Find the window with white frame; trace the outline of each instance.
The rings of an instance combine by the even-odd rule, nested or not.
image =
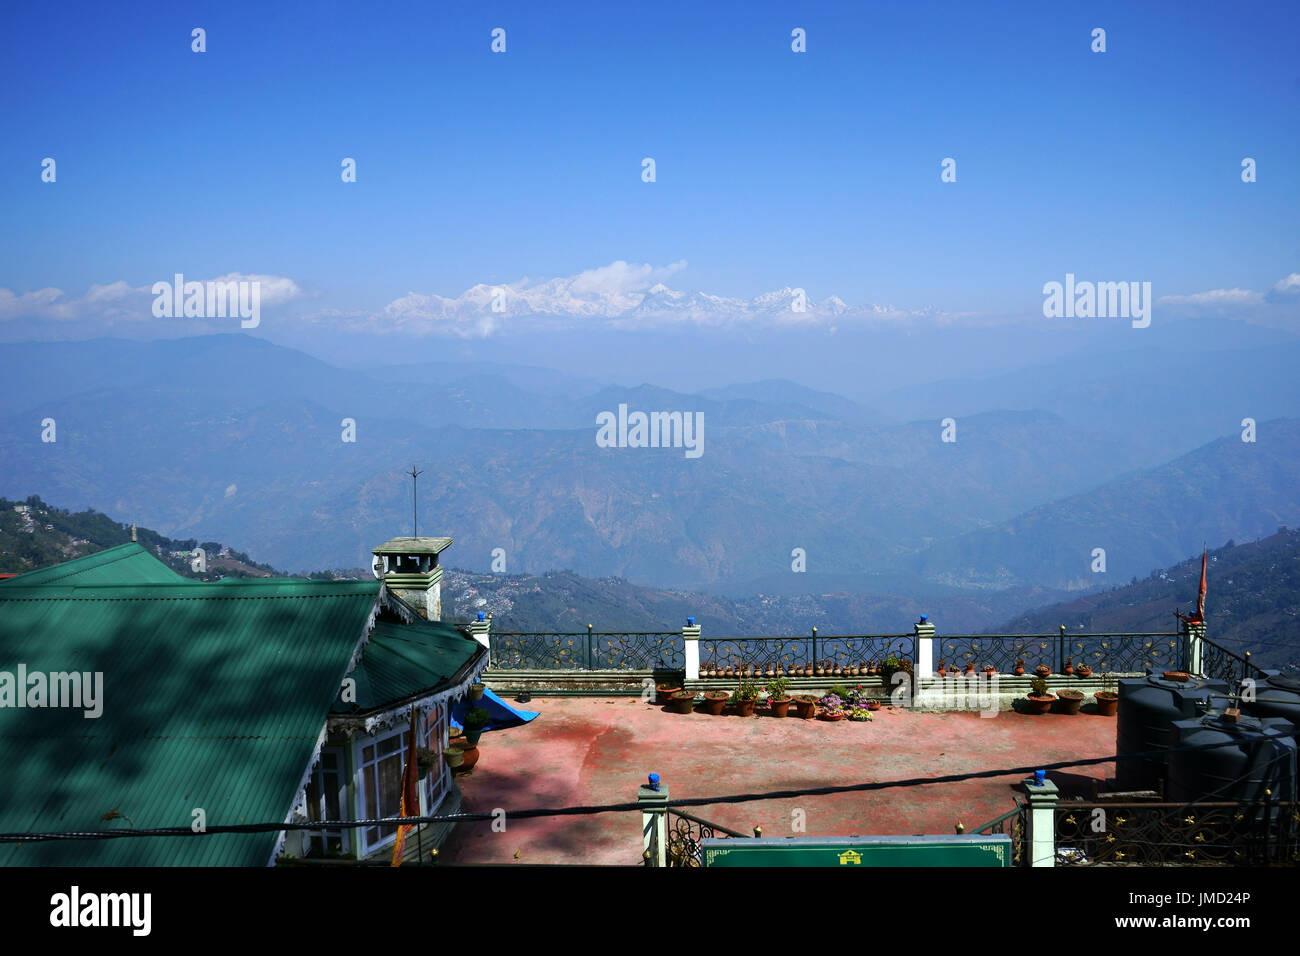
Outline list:
[[[429,813],[434,812],[446,791],[450,770],[443,763],[442,756],[447,728],[446,723],[446,706],[440,703],[434,705],[427,715],[425,721],[424,747],[437,755],[433,768],[424,778],[426,805]]]
[[[346,791],[344,773],[344,750],[339,747],[324,747],[307,786],[306,809],[308,819],[312,821],[343,820],[346,804]],[[310,831],[307,851],[309,855],[346,854],[348,849],[348,832],[342,829],[326,828],[317,831]]]
[[[363,819],[399,816],[405,753],[405,743],[410,727],[401,727],[384,736],[359,743],[357,756],[358,778],[361,783],[361,799],[360,810]],[[368,853],[384,843],[395,839],[396,826],[370,826],[360,830],[362,854]]]

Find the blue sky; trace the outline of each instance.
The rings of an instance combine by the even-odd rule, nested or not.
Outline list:
[[[0,138],[0,287],[20,296],[51,287],[79,297],[91,286],[239,273],[290,277],[305,309],[373,313],[409,292],[455,297],[474,284],[575,275],[620,260],[662,268],[685,262],[666,282],[674,288],[745,298],[789,285],[852,302],[955,312],[1033,312],[1043,283],[1066,274],[1152,281],[1157,296],[1268,288],[1300,269],[1300,68],[1294,56],[1300,6],[1294,3],[1224,4],[744,3],[711,4],[97,4],[9,5],[0,16],[4,137]],[[58,183],[40,182],[40,160],[57,158]],[[808,53],[791,53],[791,28],[806,28]],[[190,29],[207,29],[207,53],[190,52]],[[357,159],[358,182],[340,182],[341,158]],[[940,183],[940,160],[957,159],[957,183]],[[1259,182],[1241,183],[1240,161],[1256,158]],[[492,28],[507,29],[507,53],[489,51]],[[658,182],[641,182],[642,157],[656,158]],[[1092,28],[1107,29],[1107,53],[1090,51]],[[38,321],[14,328],[39,338]]]

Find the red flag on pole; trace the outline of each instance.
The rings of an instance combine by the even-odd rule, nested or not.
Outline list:
[[[418,737],[416,709],[412,705],[410,729],[399,814],[402,817],[419,815],[418,774]],[[411,826],[399,826],[394,848],[391,865],[395,867],[401,865],[406,836]]]

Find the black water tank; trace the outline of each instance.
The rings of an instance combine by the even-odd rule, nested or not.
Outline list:
[[[1119,701],[1116,732],[1117,754],[1133,754],[1153,750],[1164,750],[1172,746],[1175,738],[1172,722],[1199,716],[1210,709],[1214,695],[1227,695],[1227,681],[1203,679],[1178,682],[1149,676],[1118,680]],[[1118,759],[1116,763],[1116,784],[1120,791],[1157,790],[1166,773],[1166,758],[1162,755],[1142,758]]]
[[[1176,747],[1225,744],[1211,749],[1191,751],[1177,750],[1169,754],[1166,797],[1175,801],[1258,801],[1264,799],[1266,788],[1270,790],[1272,800],[1290,801],[1295,799],[1296,752],[1295,727],[1282,718],[1257,718],[1245,715],[1237,722],[1229,722],[1219,713],[1174,722]]]
[[[1300,675],[1285,675],[1278,672],[1272,672],[1266,677],[1256,679],[1254,694],[1256,699],[1252,702],[1242,702],[1242,710],[1256,717],[1277,717],[1289,720],[1300,734]]]

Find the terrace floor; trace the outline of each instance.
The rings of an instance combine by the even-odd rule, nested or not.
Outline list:
[[[1005,711],[985,719],[974,713],[924,713],[885,708],[869,723],[771,718],[761,711],[757,717],[680,715],[636,698],[535,698],[524,707],[541,712],[531,724],[483,734],[477,767],[459,780],[466,812],[507,811],[505,832],[493,832],[491,823],[460,824],[441,850],[441,860],[452,863],[593,864],[640,864],[640,813],[631,812],[510,821],[510,809],[632,802],[649,772],[658,772],[672,800],[946,775],[1105,756],[1115,753],[1115,719],[1096,716],[1090,703],[1076,716],[1052,714],[1036,717]],[[951,834],[959,820],[970,830],[1011,810],[1022,774],[964,782],[903,787],[891,790],[691,807],[691,814],[744,833],[762,825],[764,837],[791,836],[792,810],[804,810],[807,836]],[[1114,777],[1113,762],[1050,775],[1065,796],[1091,794],[1092,778]]]

